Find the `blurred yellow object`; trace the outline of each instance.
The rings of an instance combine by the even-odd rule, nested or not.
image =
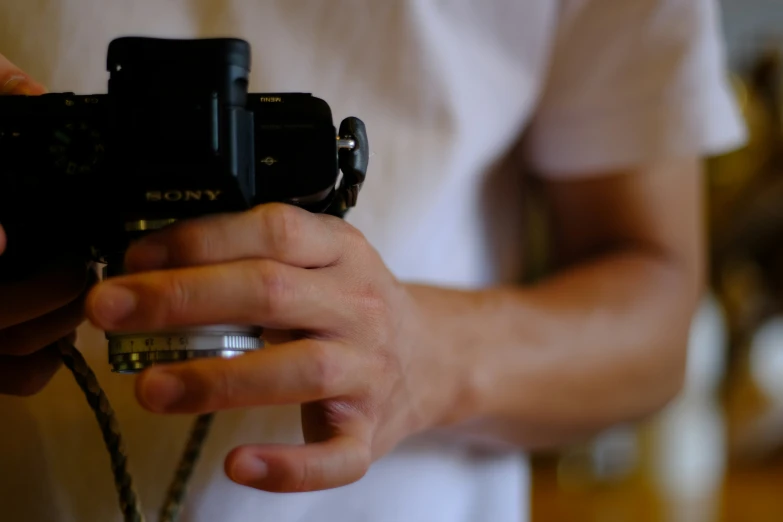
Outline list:
[[[761,54],[745,77],[735,76],[732,83],[749,132],[749,143],[740,150],[710,160],[708,173],[709,223],[711,246],[711,282],[726,311],[731,355],[724,405],[727,417],[728,447],[731,458],[748,465],[761,461],[783,449],[783,401],[764,393],[762,387],[770,388],[764,365],[779,364],[772,356],[783,351],[783,339],[770,339],[770,330],[778,337],[783,331],[779,326],[783,312],[783,216],[783,60],[779,51],[771,50]],[[758,362],[766,356],[767,362]]]
[[[732,152],[709,159],[707,163],[708,197],[710,203],[708,220],[714,233],[719,235],[721,226],[731,217],[735,208],[742,200],[747,191],[753,187],[754,183],[765,170],[775,153],[775,124],[766,101],[747,81],[735,74],[730,80],[748,131],[748,140],[745,146]]]
[[[734,74],[730,79],[737,102],[749,132],[749,141],[745,146],[738,150],[710,159],[709,166],[710,178],[710,187],[717,191],[736,188],[752,177],[753,173],[758,171],[769,151],[770,123],[767,108],[760,97],[741,76]]]

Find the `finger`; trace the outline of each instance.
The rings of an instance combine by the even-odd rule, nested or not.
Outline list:
[[[299,404],[348,395],[362,390],[368,373],[364,363],[357,353],[338,343],[308,339],[254,351],[239,357],[228,359],[215,358],[156,366],[142,373],[137,380],[136,389],[137,399],[144,408],[156,413],[205,413],[244,407]]]
[[[83,321],[83,299],[78,299],[70,304],[43,317],[0,331],[0,354],[12,356],[26,356],[66,336],[80,325]]]
[[[0,354],[14,356],[24,356],[29,355],[54,342],[67,336],[79,326],[84,321],[84,300],[86,296],[86,291],[75,300],[69,304],[44,316],[0,331]]]
[[[6,237],[6,235],[3,228],[1,224],[0,225],[0,255],[2,255],[5,250],[7,242]]]
[[[264,204],[248,212],[212,216],[180,222],[143,239],[132,246],[126,255],[126,266],[129,271],[152,270],[169,267],[204,265],[251,258],[264,258],[303,268],[316,268],[332,265],[338,261],[346,247],[346,239],[359,234],[352,227],[335,217],[314,214],[294,206],[281,204]]]
[[[366,473],[371,463],[371,453],[369,445],[350,435],[341,435],[324,442],[295,446],[264,445],[239,447],[229,454],[225,462],[226,473],[236,483],[261,490],[278,493],[307,492],[341,487],[361,479]]]
[[[40,84],[36,82],[7,59],[0,54],[0,95],[37,95],[45,93],[46,89]]]
[[[84,291],[87,283],[89,270],[84,262],[80,260],[70,260],[65,263],[52,268],[30,280],[11,283],[0,285],[0,330],[43,316],[72,302]]]
[[[325,330],[347,319],[346,307],[337,302],[343,292],[334,280],[323,273],[297,268],[266,260],[249,260],[217,265],[142,273],[110,279],[97,286],[88,298],[86,310],[89,318],[97,327],[111,331],[161,330],[172,327],[211,324],[246,324],[279,329],[292,329]]]
[[[0,356],[0,394],[20,396],[31,396],[41,391],[50,380],[60,367],[61,361],[59,353],[56,348],[51,346],[24,357]]]

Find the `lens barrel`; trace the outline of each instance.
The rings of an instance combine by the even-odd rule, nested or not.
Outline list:
[[[231,358],[262,348],[264,344],[260,337],[263,330],[255,327],[228,325],[211,325],[156,332],[117,332],[107,333],[109,360],[113,372],[127,374],[134,374],[154,365],[210,357]]]

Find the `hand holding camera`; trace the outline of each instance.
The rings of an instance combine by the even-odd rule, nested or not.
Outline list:
[[[61,93],[0,98],[0,219],[4,227],[9,250],[0,259],[0,280],[21,281],[39,274],[53,255],[105,263],[104,279],[124,274],[125,252],[134,241],[176,222],[207,215],[241,213],[263,203],[279,202],[311,212],[342,216],[355,204],[367,170],[369,151],[364,124],[356,118],[345,118],[337,132],[328,103],[306,93],[249,93],[250,49],[246,41],[235,39],[179,40],[127,37],[110,42],[106,66],[110,74],[108,94],[88,95]],[[189,328],[155,331],[107,331],[109,359],[114,372],[136,373],[155,364],[204,357],[232,357],[261,347],[260,330],[257,325],[201,324]]]
[[[271,491],[327,490],[363,477],[371,463],[409,435],[436,425],[449,411],[460,378],[450,374],[438,356],[415,349],[429,331],[428,306],[396,279],[363,235],[340,218],[356,203],[369,163],[369,146],[363,122],[349,117],[335,130],[328,103],[305,93],[248,93],[250,47],[240,39],[174,40],[123,37],[110,44],[107,63],[110,75],[108,95],[51,94],[0,98],[0,221],[5,227],[8,251],[0,259],[0,281],[5,276],[4,303],[30,298],[44,287],[50,290],[47,304],[29,304],[22,316],[2,315],[10,327],[62,308],[59,328],[41,325],[41,330],[65,335],[80,318],[87,259],[105,263],[104,280],[89,291],[84,307],[91,322],[107,332],[109,361],[115,373],[140,373],[136,392],[142,405],[159,414],[209,414],[226,409],[285,404],[301,405],[305,446],[256,444],[234,449],[226,459],[227,474],[240,484]],[[83,263],[66,274],[60,288],[41,276],[52,253],[71,256]],[[261,329],[264,339],[275,344],[262,349]],[[432,378],[443,383],[432,393]]]
[[[50,345],[60,339],[74,335],[74,331],[84,318],[83,310],[84,296],[91,285],[90,270],[84,260],[66,257],[61,260],[47,262],[48,266],[33,277],[22,281],[0,283],[0,393],[25,396],[38,392],[57,370],[60,364],[60,355]],[[45,93],[45,89],[0,54],[0,95],[36,95]],[[0,258],[8,247],[6,234],[0,222]]]

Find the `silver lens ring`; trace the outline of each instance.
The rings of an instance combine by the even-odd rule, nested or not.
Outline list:
[[[216,357],[228,358],[238,356],[247,352],[263,348],[263,342],[260,337],[263,330],[256,327],[225,325],[215,325],[186,328],[169,331],[153,332],[127,332],[107,333],[109,360],[113,372],[128,374],[135,374],[153,365],[201,358]]]

